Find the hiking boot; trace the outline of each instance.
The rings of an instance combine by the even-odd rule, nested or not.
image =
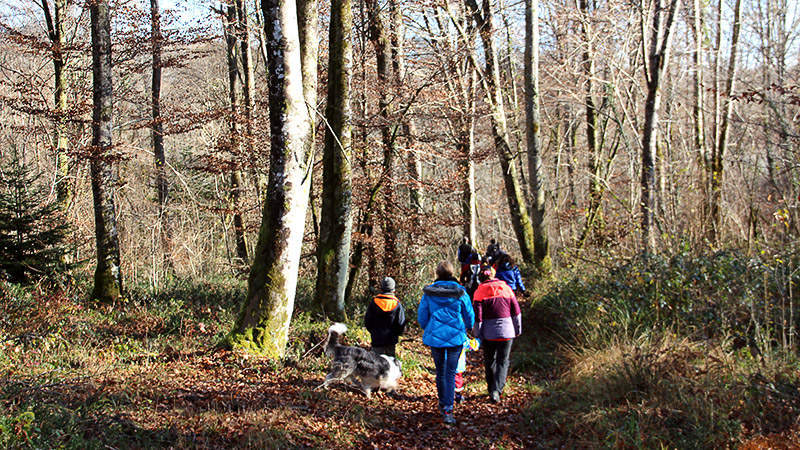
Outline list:
[[[452,412],[444,412],[443,415],[443,420],[444,424],[449,425],[455,425],[457,422]]]
[[[462,394],[460,393],[456,393],[455,396],[454,400],[456,404],[460,404],[462,402],[463,398]]]
[[[500,393],[497,391],[493,391],[490,395],[490,401],[493,403],[499,403],[500,401]]]

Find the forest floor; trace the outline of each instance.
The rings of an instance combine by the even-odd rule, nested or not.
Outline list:
[[[325,338],[326,323],[313,324],[303,315],[292,328],[290,347],[300,350],[280,363],[243,353],[214,349],[214,344],[230,325],[231,311],[199,302],[157,306],[133,303],[111,307],[77,302],[62,295],[32,296],[26,302],[6,291],[18,306],[1,312],[8,318],[0,347],[0,447],[25,446],[139,448],[147,447],[256,448],[444,447],[527,448],[536,440],[528,432],[526,407],[543,392],[535,385],[540,373],[512,371],[501,404],[488,402],[480,352],[470,352],[464,401],[456,407],[457,426],[445,426],[438,411],[433,363],[428,350],[421,342],[420,331],[414,324],[397,348],[405,372],[398,393],[374,393],[371,399],[347,386],[334,384],[327,389],[314,389],[323,381],[330,361],[315,344]],[[369,346],[364,329],[354,325],[344,339],[346,344]],[[515,346],[518,350],[527,344],[521,340]]]
[[[469,352],[465,399],[456,409],[457,426],[444,426],[438,413],[433,363],[415,324],[397,347],[404,373],[398,393],[377,393],[370,398],[341,384],[325,390],[314,389],[324,380],[329,361],[315,345],[324,339],[328,324],[316,321],[308,314],[297,311],[290,335],[290,353],[282,363],[246,354],[213,348],[230,327],[239,299],[209,288],[202,299],[183,293],[167,299],[140,299],[113,306],[90,304],[64,292],[21,290],[0,283],[0,448],[159,448],[515,448],[592,447],[600,443],[605,447],[628,448],[631,436],[639,440],[638,430],[613,431],[628,426],[618,418],[644,409],[626,399],[618,404],[584,401],[562,385],[568,362],[557,347],[532,324],[513,345],[512,369],[501,404],[488,402],[480,352]],[[774,435],[751,435],[743,440],[746,448],[800,448],[800,426]],[[368,334],[355,322],[345,337],[346,344],[368,346]],[[597,417],[606,415],[608,428],[598,426]],[[640,424],[661,427],[655,419],[648,418]],[[669,408],[649,408],[657,416]],[[531,319],[530,304],[523,304],[525,313]],[[621,440],[616,433],[627,433]]]
[[[467,377],[470,382],[464,402],[455,410],[460,423],[454,427],[444,426],[438,412],[432,361],[415,335],[413,341],[404,343],[401,354],[406,361],[421,361],[421,366],[406,371],[399,392],[392,394],[379,393],[370,398],[343,385],[334,385],[326,390],[315,390],[325,377],[325,357],[309,355],[305,361],[278,367],[267,361],[230,352],[162,354],[125,372],[107,373],[86,381],[85,394],[91,396],[101,390],[104,396],[116,400],[119,406],[113,415],[95,418],[98,426],[107,426],[106,421],[114,421],[121,432],[144,444],[164,444],[196,447],[322,447],[337,448],[360,447],[443,447],[520,448],[536,440],[526,432],[524,408],[535,394],[528,389],[529,381],[522,375],[512,375],[504,400],[498,405],[488,403],[477,354],[470,361]]]

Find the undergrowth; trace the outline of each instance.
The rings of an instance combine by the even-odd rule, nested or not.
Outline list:
[[[227,444],[257,447],[286,447],[320,439],[312,433],[303,433],[300,427],[290,432],[280,426],[280,421],[296,421],[293,410],[270,409],[271,424],[260,415],[242,414],[211,404],[221,412],[204,411],[194,434],[187,435],[168,422],[157,428],[143,426],[134,416],[141,412],[152,416],[164,410],[161,404],[174,401],[175,390],[162,392],[162,383],[173,382],[178,392],[201,383],[220,381],[202,379],[210,374],[197,372],[191,366],[207,359],[213,371],[217,365],[230,371],[223,384],[231,383],[231,373],[257,378],[266,374],[280,374],[281,378],[324,374],[330,359],[322,356],[322,346],[329,324],[310,303],[311,284],[300,285],[300,301],[294,313],[285,358],[279,362],[233,354],[228,362],[219,360],[213,353],[232,326],[246,293],[246,283],[233,277],[201,280],[171,280],[154,291],[146,282],[129,285],[125,300],[109,305],[87,301],[91,285],[79,279],[74,283],[43,283],[27,286],[0,281],[0,448],[108,448],[133,448],[219,446],[225,434],[237,435],[227,424],[232,417],[261,425],[247,432],[243,441],[233,440]],[[344,341],[351,345],[369,346],[369,335],[361,324],[366,303],[354,305]],[[406,374],[423,372],[424,361],[409,351],[406,355]],[[354,434],[344,430],[339,434],[342,446],[354,439]],[[204,402],[202,395],[186,392],[187,401]],[[301,392],[311,402],[322,393]],[[347,417],[357,421],[359,414],[354,408]],[[185,372],[200,379],[183,380]],[[236,404],[237,394],[223,400]],[[257,396],[251,402],[258,404]]]
[[[131,400],[109,392],[108,380],[114,375],[137,368],[156,365],[167,355],[207,351],[227,332],[244,295],[241,282],[233,278],[208,281],[174,281],[157,293],[142,285],[130,286],[125,300],[113,305],[103,305],[88,301],[89,287],[82,283],[57,285],[41,283],[32,287],[0,282],[0,430],[0,447],[18,447],[47,448],[62,446],[66,448],[103,448],[107,445],[127,447],[148,447],[176,441],[176,436],[168,429],[156,431],[141,429],[129,420],[113,412]]]
[[[750,257],[732,250],[697,256],[684,251],[671,256],[655,255],[637,258],[595,276],[574,278],[554,284],[529,310],[532,321],[555,342],[562,366],[560,376],[547,381],[545,392],[527,410],[533,432],[543,437],[541,446],[561,446],[631,448],[714,448],[735,446],[755,435],[789,431],[800,424],[800,367],[797,354],[796,331],[799,325],[792,288],[797,282],[796,257],[792,254]]]
[[[215,345],[228,333],[247,291],[245,282],[232,277],[209,280],[172,280],[155,291],[146,284],[130,286],[125,300],[112,305],[87,302],[89,287],[85,281],[60,280],[29,286],[0,282],[0,448],[106,448],[235,446],[282,447],[301,445],[342,447],[369,440],[383,431],[382,419],[398,416],[418,425],[419,407],[435,394],[430,384],[432,365],[427,350],[419,342],[414,310],[424,279],[398,291],[407,309],[409,332],[398,347],[408,391],[392,401],[386,398],[367,403],[340,388],[326,393],[314,390],[330,361],[321,355],[329,322],[322,319],[312,300],[313,282],[300,283],[285,359],[271,361],[232,352],[214,355]],[[695,256],[684,250],[676,254],[635,258],[604,273],[539,284],[535,298],[525,304],[523,336],[514,343],[511,388],[525,400],[521,424],[508,424],[523,440],[509,441],[525,447],[715,448],[736,446],[758,436],[797,430],[800,413],[800,371],[796,339],[798,320],[794,298],[798,258],[791,254],[751,257],[732,251]],[[369,346],[369,336],[362,324],[364,310],[372,295],[365,291],[349,308],[345,344]],[[467,390],[487,418],[497,413],[479,400],[484,396],[477,365]],[[324,429],[331,420],[349,424]],[[521,420],[515,412],[503,420]],[[485,434],[487,429],[463,429]]]

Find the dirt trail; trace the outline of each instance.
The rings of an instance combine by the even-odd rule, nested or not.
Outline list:
[[[159,445],[214,447],[382,447],[412,448],[441,447],[522,448],[534,445],[534,437],[527,434],[525,408],[536,396],[525,388],[529,379],[513,371],[501,404],[491,404],[486,394],[480,352],[470,353],[465,398],[455,411],[459,423],[452,427],[443,425],[438,412],[432,361],[417,335],[399,346],[400,358],[421,364],[406,371],[397,394],[378,393],[371,399],[342,385],[336,385],[327,390],[313,390],[324,378],[327,359],[321,355],[307,357],[305,361],[277,368],[268,361],[229,352],[204,355],[173,354],[161,361],[137,366],[139,370],[95,380],[105,386],[106,394],[124,400],[125,405],[110,419],[135,441]]]

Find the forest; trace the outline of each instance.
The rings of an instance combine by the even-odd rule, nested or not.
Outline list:
[[[800,263],[800,2],[784,0],[0,0],[0,448],[800,448],[800,312],[794,298]],[[490,401],[480,350],[467,353],[463,402],[456,405],[457,425],[445,425],[437,408],[437,370],[417,319],[421,299],[442,260],[461,268],[456,250],[465,239],[482,255],[493,241],[518,264],[525,286],[518,294],[523,332],[513,339],[508,380],[501,402]],[[333,322],[347,324],[343,345],[371,348],[364,316],[388,276],[409,321],[396,349],[403,370],[397,391],[365,394],[342,383],[316,390],[333,366],[324,345]]]

